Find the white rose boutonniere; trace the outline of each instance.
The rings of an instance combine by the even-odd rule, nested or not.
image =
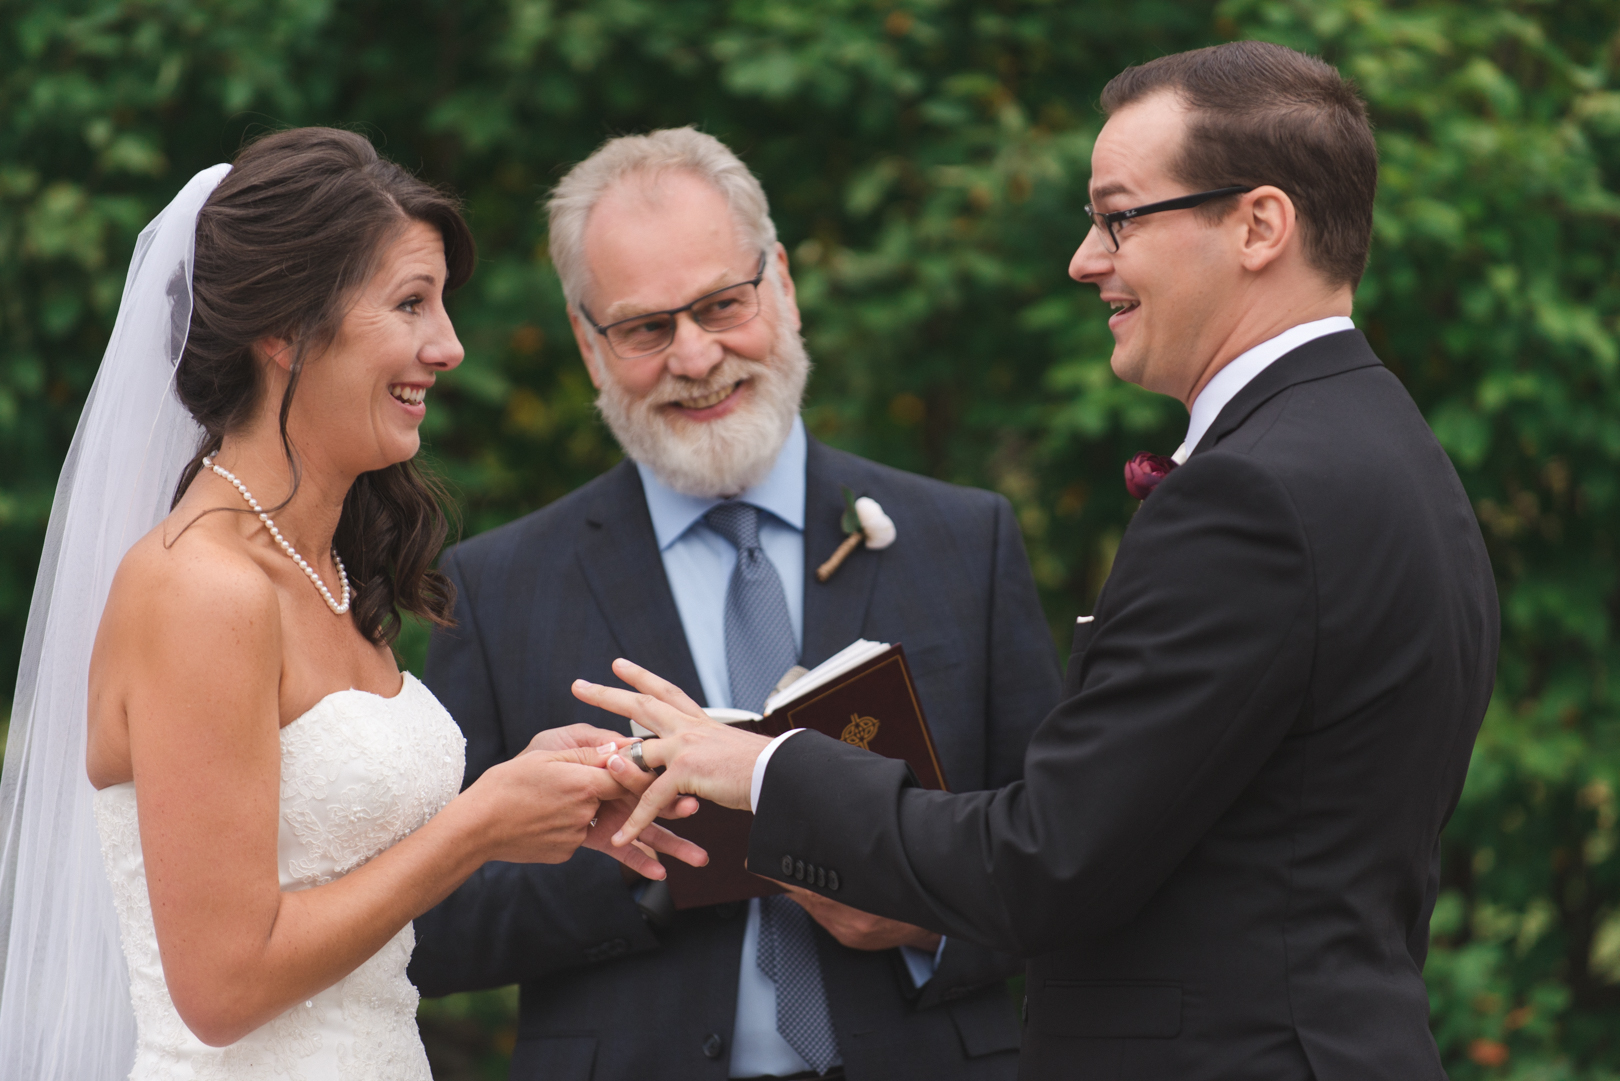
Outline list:
[[[846,509],[840,522],[847,536],[834,553],[816,571],[817,580],[824,583],[835,573],[852,551],[864,541],[866,548],[880,550],[892,545],[897,535],[896,527],[877,501],[867,496],[856,498],[849,489],[844,488]]]

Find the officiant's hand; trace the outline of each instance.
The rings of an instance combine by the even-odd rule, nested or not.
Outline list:
[[[841,944],[852,949],[878,951],[903,946],[909,946],[931,952],[937,950],[942,936],[923,928],[863,912],[791,884],[777,883],[785,886],[791,899],[797,903]]]
[[[572,692],[583,701],[634,720],[658,736],[643,743],[642,754],[648,766],[666,768],[643,792],[637,807],[613,838],[613,845],[629,845],[684,794],[695,795],[729,808],[749,810],[753,764],[771,740],[710,719],[696,703],[675,685],[622,658],[613,663],[613,673],[637,690],[631,691],[575,680]]]

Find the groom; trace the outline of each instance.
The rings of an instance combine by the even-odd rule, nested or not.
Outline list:
[[[1063,701],[1033,738],[1022,780],[995,792],[946,794],[918,789],[904,766],[806,731],[771,741],[696,719],[674,689],[628,665],[616,669],[657,698],[580,683],[580,697],[631,715],[666,738],[646,743],[646,761],[667,767],[622,835],[680,790],[755,810],[749,866],[862,909],[1028,956],[1023,1076],[1031,1078],[1319,1081],[1442,1079],[1422,974],[1439,877],[1439,833],[1456,804],[1493,681],[1499,627],[1491,568],[1465,491],[1412,401],[1348,319],[1370,241],[1377,154],[1362,103],[1329,65],[1280,46],[1245,41],[1161,58],[1118,75],[1101,96],[1108,118],[1092,152],[1092,224],[1069,269],[1111,306],[1116,374],[1188,404],[1191,422],[1175,468],[1150,490],[1126,533],[1092,619],[1077,630]]]
[[[998,787],[1019,778],[1029,736],[1060,693],[1056,659],[1011,508],[1002,498],[909,475],[831,449],[808,437],[797,413],[808,369],[789,270],[757,179],[713,137],[681,128],[610,141],[561,181],[551,201],[551,248],[602,414],[631,459],[545,509],[458,546],[441,563],[458,588],[455,629],[434,633],[426,680],[467,734],[467,781],[523,748],[540,728],[622,722],[571,697],[568,684],[581,673],[608,680],[614,656],[637,657],[710,706],[755,709],[792,664],[816,665],[858,637],[904,643],[950,785],[959,792]],[[806,893],[676,912],[663,885],[623,881],[616,862],[587,850],[560,867],[490,864],[419,921],[410,975],[426,995],[521,982],[521,1023],[511,1076],[558,1081],[846,1076],[853,1081],[1012,1079],[1020,1031],[1004,980],[1020,968],[1017,958]],[[842,487],[878,500],[899,531],[890,548],[857,551],[823,584],[813,572],[841,543]]]

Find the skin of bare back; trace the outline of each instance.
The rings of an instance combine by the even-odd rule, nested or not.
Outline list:
[[[229,483],[203,469],[168,518],[130,550],[118,570],[96,638],[89,682],[87,772],[95,788],[135,781],[147,882],[165,976],[176,1010],[194,1034],[214,1047],[229,1044],[353,971],[415,917],[437,903],[485,861],[561,862],[582,844],[609,852],[649,878],[665,875],[650,847],[701,864],[702,851],[670,834],[641,836],[642,845],[615,848],[607,839],[627,818],[646,779],[613,752],[618,733],[579,726],[490,770],[422,828],[342,879],[303,891],[281,892],[277,872],[280,758],[279,730],[333,692],[352,688],[391,698],[403,682],[390,648],[365,639],[349,616],[336,616]],[[305,363],[288,420],[288,433],[302,468],[297,490],[280,441],[278,410],[289,375],[290,343],[266,338],[254,344],[262,382],[257,413],[239,431],[228,432],[217,460],[271,509],[277,526],[337,595],[341,586],[330,548],[345,494],[356,476],[414,456],[425,406],[400,401],[389,387],[427,387],[462,361],[463,351],[444,307],[445,255],[437,229],[413,220],[387,247],[372,278],[357,291],[332,344]]]

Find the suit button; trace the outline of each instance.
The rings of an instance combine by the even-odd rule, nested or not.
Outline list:
[[[792,875],[794,864],[793,858],[789,855],[783,855],[781,862],[781,870],[784,877]]]
[[[840,880],[838,874],[834,871],[828,871],[827,888],[831,891],[838,891],[840,887]]]
[[[724,1050],[724,1041],[720,1035],[712,1033],[706,1037],[701,1046],[704,1055],[711,1059],[718,1059]]]
[[[803,860],[795,861],[794,876],[798,881],[803,881],[805,877],[805,866]]]
[[[825,889],[827,881],[827,877],[825,868],[817,868],[817,886]]]

